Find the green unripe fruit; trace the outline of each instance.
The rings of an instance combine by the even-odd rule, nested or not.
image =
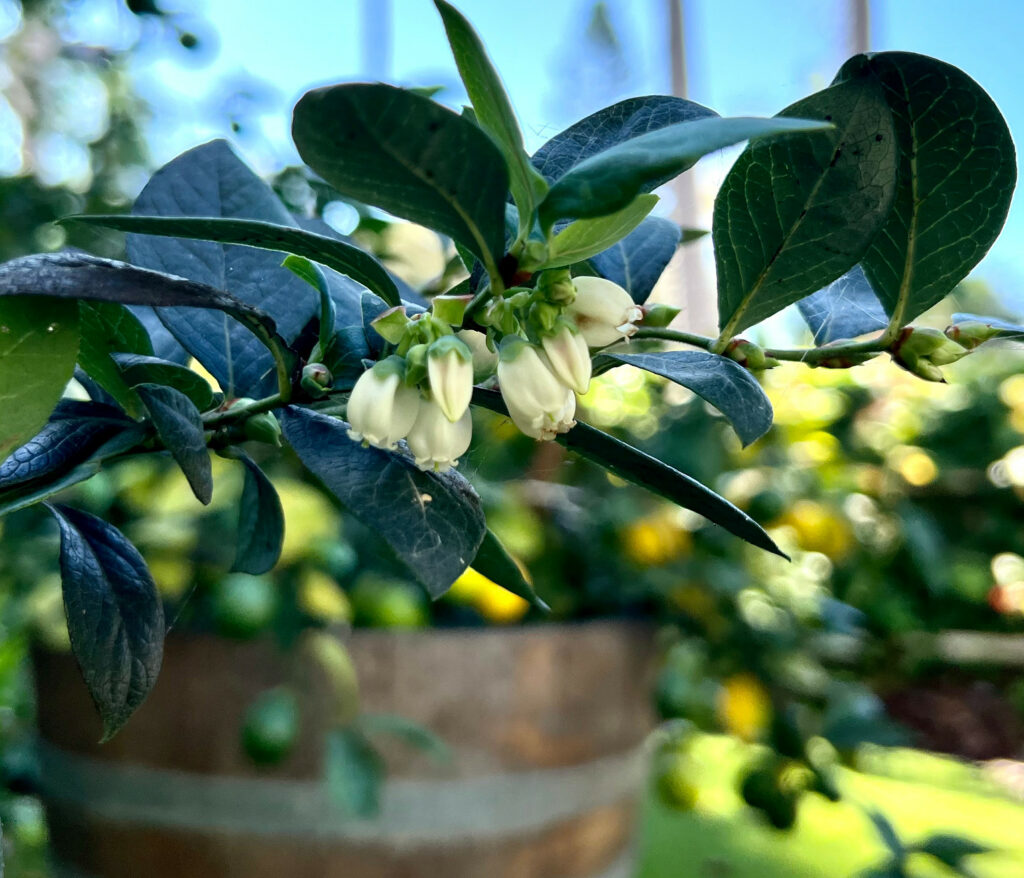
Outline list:
[[[273,582],[265,577],[238,573],[229,575],[220,581],[213,594],[212,611],[214,622],[219,633],[225,636],[242,639],[254,637],[267,629],[274,619],[278,604],[277,589]]]
[[[247,710],[242,730],[242,745],[247,755],[256,765],[269,766],[278,764],[292,752],[299,732],[300,720],[297,700],[291,691],[282,687],[262,693]]]

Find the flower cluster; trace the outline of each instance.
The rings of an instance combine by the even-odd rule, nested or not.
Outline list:
[[[630,337],[645,314],[624,289],[596,276],[571,279],[566,271],[542,273],[535,289],[514,288],[492,298],[474,319],[481,330],[461,327],[469,297],[438,296],[427,313],[408,316],[403,308],[394,308],[377,318],[372,325],[395,350],[359,376],[348,401],[349,436],[356,441],[391,450],[403,439],[419,467],[440,472],[454,466],[469,447],[472,430],[469,406],[474,384],[497,383],[512,420],[524,434],[545,441],[574,427],[577,396],[587,392],[592,375],[591,348],[603,347]]]

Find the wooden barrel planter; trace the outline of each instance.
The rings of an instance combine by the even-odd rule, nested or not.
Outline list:
[[[389,771],[378,819],[348,818],[331,805],[320,779],[328,711],[325,691],[315,683],[304,698],[302,738],[285,763],[269,771],[254,768],[239,747],[239,730],[246,708],[260,692],[287,680],[285,657],[267,643],[235,643],[212,637],[169,637],[161,677],[147,702],[111,742],[98,746],[100,726],[71,657],[39,652],[36,661],[42,787],[57,874],[63,878],[400,878],[586,878],[630,875],[629,844],[643,772],[642,743],[652,724],[649,698],[654,643],[650,627],[604,621],[572,625],[407,632],[355,632],[346,642],[360,676],[364,711],[399,713],[435,731],[454,749],[454,763],[443,770],[409,750],[386,751]]]

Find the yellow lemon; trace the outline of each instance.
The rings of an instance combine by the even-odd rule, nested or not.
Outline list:
[[[727,731],[745,741],[753,741],[760,738],[769,724],[771,717],[771,703],[767,690],[752,674],[736,674],[725,680],[720,691],[716,707],[719,721]]]

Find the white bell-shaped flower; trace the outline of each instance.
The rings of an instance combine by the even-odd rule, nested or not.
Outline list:
[[[575,278],[576,298],[568,308],[568,312],[573,318],[580,332],[590,347],[602,347],[632,336],[637,330],[635,323],[643,318],[643,311],[632,299],[627,291],[613,282],[603,278],[585,276]]]
[[[469,447],[472,431],[471,415],[468,407],[456,422],[451,422],[436,400],[424,400],[419,407],[416,420],[406,438],[410,450],[414,455],[416,465],[424,470],[445,471],[458,465],[458,459]]]
[[[572,390],[558,379],[547,364],[543,355],[537,348],[520,338],[509,336],[502,341],[497,370],[499,384],[504,401],[515,424],[525,434],[538,439],[550,439],[559,433],[566,432],[574,426],[575,396]]]
[[[433,399],[451,422],[460,420],[468,408],[473,388],[473,357],[470,348],[461,340],[454,335],[444,335],[431,344],[427,352],[427,368],[430,388]]]
[[[347,416],[350,426],[348,434],[351,439],[386,449],[393,449],[399,440],[404,439],[415,422],[421,402],[418,390],[404,385],[405,363],[401,357],[391,356],[377,363],[358,378],[349,398],[347,406]]]
[[[543,335],[541,341],[551,371],[566,385],[579,394],[584,394],[588,391],[592,373],[592,363],[586,339],[566,322],[562,321],[557,325],[552,333]]]

